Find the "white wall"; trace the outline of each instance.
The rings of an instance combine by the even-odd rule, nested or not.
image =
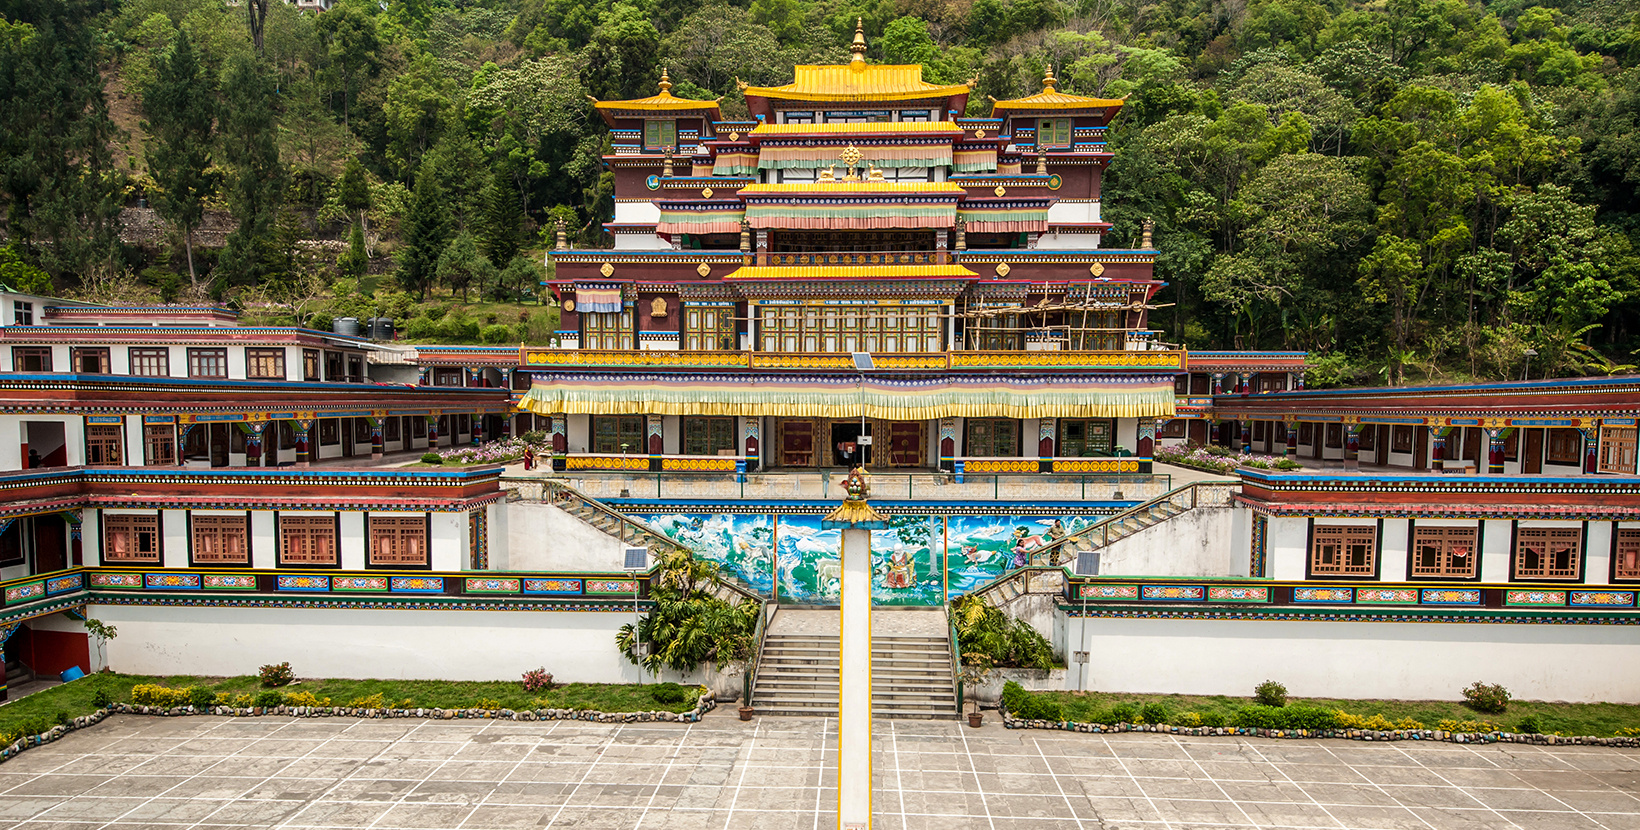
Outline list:
[[[591,435],[590,414],[568,414],[566,418],[566,427],[567,451],[571,453],[588,453],[591,442]]]
[[[505,523],[507,555],[505,564],[494,566],[514,570],[549,571],[620,571],[624,562],[623,552],[625,545],[615,538],[572,516],[555,505],[520,501],[498,505],[506,515]]]
[[[1103,691],[1246,696],[1264,679],[1279,680],[1296,697],[1459,700],[1461,689],[1474,682],[1502,683],[1518,699],[1640,703],[1640,662],[1632,658],[1640,644],[1640,630],[1627,626],[1575,625],[1518,625],[1491,623],[1410,623],[1218,620],[1112,619],[1067,619],[1068,636],[1085,641],[1090,652],[1087,688]]]
[[[1173,576],[1247,576],[1248,557],[1245,545],[1238,547],[1232,543],[1239,536],[1235,531],[1238,509],[1227,507],[1193,509],[1113,543],[1101,552],[1100,575]]]
[[[613,641],[617,629],[631,620],[631,612],[516,612],[290,608],[214,608],[107,605],[92,604],[86,614],[118,627],[119,637],[107,644],[109,664],[122,673],[226,676],[254,674],[260,665],[289,661],[299,677],[474,680],[517,680],[525,670],[544,666],[560,682],[637,682],[639,670],[619,656]]]

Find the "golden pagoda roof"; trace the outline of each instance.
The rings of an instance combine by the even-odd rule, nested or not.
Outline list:
[[[955,263],[926,265],[850,265],[840,266],[818,265],[792,266],[746,266],[728,274],[725,279],[738,280],[866,279],[872,278],[927,279],[977,279],[980,274]]]
[[[884,194],[920,194],[961,195],[967,192],[961,185],[950,182],[893,182],[841,181],[827,182],[784,183],[774,184],[752,184],[740,189],[737,193],[744,196],[808,193],[844,195]]]
[[[857,60],[843,65],[800,65],[795,68],[794,83],[777,87],[741,86],[744,95],[786,100],[825,102],[893,101],[966,95],[970,89],[964,85],[937,85],[923,82],[921,65],[872,65]]]
[[[749,135],[759,137],[815,136],[835,135],[840,136],[912,134],[929,133],[961,133],[962,129],[950,121],[900,122],[833,123],[815,124],[760,124]]]
[[[993,98],[993,117],[999,112],[1011,110],[1022,111],[1052,111],[1088,109],[1106,107],[1121,107],[1125,102],[1125,98],[1110,99],[1080,96],[1058,91],[1056,87],[1057,81],[1050,66],[1043,80],[1043,89],[1038,93],[1021,98],[999,101]]]
[[[674,111],[699,110],[719,110],[719,99],[710,101],[679,98],[671,94],[670,90],[672,86],[666,69],[663,68],[658,94],[646,98],[614,101],[600,101],[589,96],[595,108],[602,111],[619,110]]]

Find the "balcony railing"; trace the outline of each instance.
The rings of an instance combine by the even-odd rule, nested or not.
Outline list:
[[[774,266],[815,265],[914,265],[943,264],[949,261],[949,256],[944,252],[926,251],[902,252],[841,252],[767,253],[767,265]]]
[[[1186,371],[1187,353],[1181,350],[1045,351],[958,351],[917,353],[873,354],[874,369],[894,371],[1004,370],[1017,371],[1044,370],[1077,370],[1122,371],[1171,374]],[[703,351],[567,349],[520,348],[519,365],[524,368],[591,367],[649,369],[800,369],[856,371],[850,354],[731,351]]]

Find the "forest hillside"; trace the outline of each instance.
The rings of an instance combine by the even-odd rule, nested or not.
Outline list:
[[[652,95],[664,66],[682,97],[722,97],[725,116],[745,112],[735,83],[786,84],[795,64],[845,61],[856,18],[863,19],[873,61],[922,64],[930,81],[975,83],[969,115],[988,115],[988,99],[1035,93],[1050,66],[1067,92],[1128,98],[1112,132],[1104,216],[1115,224],[1106,245],[1131,246],[1144,218],[1155,220],[1163,339],[1197,348],[1308,349],[1319,357],[1312,386],[1628,372],[1640,343],[1640,16],[1623,0],[1492,0],[476,0],[341,0],[327,9],[265,0],[0,0],[0,284],[100,299],[233,302],[255,319],[323,326],[334,316],[392,315],[414,338],[463,342],[548,342],[556,310],[536,305],[545,234],[562,218],[581,246],[602,246],[613,181],[599,161],[609,139],[587,101]]]

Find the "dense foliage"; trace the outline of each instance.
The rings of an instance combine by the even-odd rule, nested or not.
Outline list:
[[[950,607],[951,621],[956,630],[962,662],[967,666],[977,666],[987,670],[995,668],[1024,668],[1045,670],[1063,666],[1053,653],[1052,646],[1043,636],[1023,620],[1012,618],[980,597],[968,595],[953,601]]]
[[[616,645],[629,661],[654,674],[666,669],[690,673],[709,661],[721,669],[730,664],[752,659],[760,603],[748,597],[737,605],[712,595],[709,590],[718,579],[717,563],[695,558],[684,550],[658,554],[661,563],[658,577],[648,594],[655,607],[635,624],[627,623],[617,632]],[[647,649],[640,658],[634,631]]]
[[[1307,349],[1324,356],[1311,384],[1612,372],[1633,359],[1640,316],[1640,16],[1617,0],[1296,0],[1109,2],[1086,0],[343,0],[323,14],[285,4],[212,0],[0,0],[0,180],[9,280],[41,272],[90,296],[213,294],[299,322],[318,322],[327,299],[368,306],[371,291],[407,297],[388,313],[406,322],[431,291],[516,300],[540,279],[540,241],[560,218],[580,245],[602,244],[614,179],[599,163],[608,135],[586,100],[651,95],[664,65],[684,97],[723,97],[726,116],[745,112],[734,82],[786,83],[794,63],[843,61],[856,17],[863,18],[872,61],[922,63],[931,81],[975,81],[968,115],[988,115],[989,99],[1032,93],[1051,64],[1066,91],[1128,98],[1109,140],[1116,153],[1104,192],[1110,246],[1134,245],[1142,219],[1155,219],[1164,338],[1194,347]],[[120,207],[148,203],[171,233],[166,245],[133,247],[118,237]],[[225,246],[205,250],[185,232],[227,212]]]

